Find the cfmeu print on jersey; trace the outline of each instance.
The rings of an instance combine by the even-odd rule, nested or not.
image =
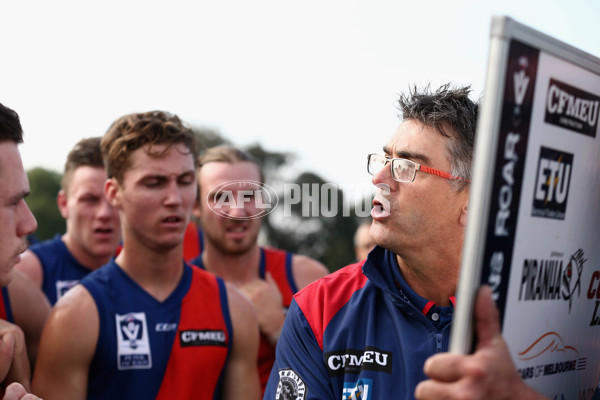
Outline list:
[[[152,368],[152,361],[146,321],[146,316],[144,312],[138,312],[136,313],[130,313],[123,315],[116,315],[116,320],[118,347],[118,369],[122,370],[129,369]]]

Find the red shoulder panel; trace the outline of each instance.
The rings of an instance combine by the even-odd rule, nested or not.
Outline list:
[[[326,276],[317,281],[312,283],[296,294],[295,299],[298,305],[303,312],[308,322],[311,327],[321,349],[323,349],[323,334],[328,324],[338,311],[348,302],[355,292],[363,287],[368,279],[362,274],[362,266],[365,260],[358,263],[350,265]]]

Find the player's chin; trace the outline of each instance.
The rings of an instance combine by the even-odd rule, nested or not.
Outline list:
[[[0,287],[4,287],[8,285],[11,281],[13,277],[13,273],[12,272],[13,268],[16,263],[10,263],[7,265],[2,267],[0,271]]]

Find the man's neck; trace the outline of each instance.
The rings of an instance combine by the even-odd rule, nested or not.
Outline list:
[[[183,274],[183,247],[180,245],[170,249],[159,249],[153,250],[133,241],[125,241],[121,252],[116,259],[117,264],[140,286],[159,301],[165,300],[173,291],[177,286]]]
[[[69,233],[65,233],[61,238],[67,249],[80,265],[87,269],[91,271],[95,270],[109,262],[112,256],[112,255],[102,258],[96,257],[78,246],[72,239]]]
[[[429,260],[423,256],[413,259],[396,255],[399,267],[405,281],[417,294],[426,299],[432,301],[439,306],[446,306],[450,305],[450,297],[455,295],[458,279],[459,261],[452,258],[431,257]]]
[[[235,285],[242,285],[257,278],[259,273],[260,255],[260,249],[258,245],[254,246],[245,253],[232,255],[220,251],[209,243],[206,243],[206,247],[202,254],[202,261],[205,268],[209,271],[229,282]]]

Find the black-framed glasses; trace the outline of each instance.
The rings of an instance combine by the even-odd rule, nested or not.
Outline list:
[[[382,155],[376,154],[368,154],[367,169],[369,174],[374,175],[381,171],[390,162],[391,175],[394,180],[401,182],[413,182],[417,171],[419,171],[438,176],[446,179],[455,180],[463,180],[470,183],[470,181],[461,177],[455,176],[443,171],[416,163],[410,160],[402,158],[388,158]]]

